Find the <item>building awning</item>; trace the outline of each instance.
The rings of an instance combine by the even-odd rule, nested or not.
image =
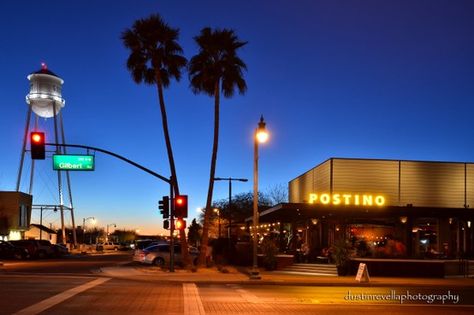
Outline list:
[[[401,216],[414,217],[425,217],[448,218],[453,217],[474,220],[474,209],[466,208],[435,208],[407,206],[393,206],[375,207],[353,206],[341,206],[301,203],[281,203],[269,209],[260,212],[259,222],[291,222],[312,219],[330,218],[339,219],[364,218],[397,218]],[[254,217],[249,217],[244,221],[251,222]]]

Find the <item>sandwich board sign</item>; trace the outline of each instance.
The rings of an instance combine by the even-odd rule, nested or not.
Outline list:
[[[367,266],[365,263],[360,263],[356,277],[356,281],[361,282],[369,282],[370,280],[368,271]]]

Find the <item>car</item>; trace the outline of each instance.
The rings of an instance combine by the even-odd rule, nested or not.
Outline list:
[[[30,258],[42,258],[53,257],[55,253],[53,246],[50,241],[44,240],[13,240],[15,241],[10,241],[13,245],[22,248],[26,249]]]
[[[136,240],[132,245],[131,243],[131,248],[135,250],[139,249],[142,250],[147,247],[152,246],[150,245],[155,245],[159,243],[166,243],[166,241],[153,239],[145,239],[141,240]]]
[[[69,254],[69,250],[68,249],[65,245],[61,244],[53,244],[54,256],[57,257],[61,257]]]
[[[148,247],[143,250],[143,263],[162,267],[163,266],[169,264],[170,252],[170,248],[171,248],[169,244],[159,244]],[[174,262],[177,264],[183,264],[181,252],[181,248],[180,244],[174,244]],[[193,263],[196,264],[199,251],[195,248],[190,248],[189,252],[191,256]]]
[[[128,251],[132,249],[131,244],[130,242],[121,242],[119,245],[119,250],[122,251]]]
[[[19,247],[15,246],[9,242],[5,241],[0,241],[0,258],[7,259],[25,259],[29,257],[28,251],[24,248]]]
[[[116,243],[110,242],[103,242],[105,243],[100,243],[96,245],[96,250],[99,251],[103,251],[112,250],[116,251],[118,250],[120,245]]]
[[[143,261],[145,256],[143,252],[145,248],[155,245],[162,244],[168,244],[166,241],[162,240],[152,240],[149,239],[145,240],[139,240],[134,243],[134,246],[133,261],[142,263]]]

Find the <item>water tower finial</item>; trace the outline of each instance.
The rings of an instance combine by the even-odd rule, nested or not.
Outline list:
[[[42,62],[41,65],[41,69],[43,70],[47,70],[47,64],[44,62]]]

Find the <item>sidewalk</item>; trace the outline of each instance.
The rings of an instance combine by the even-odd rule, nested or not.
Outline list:
[[[329,276],[291,275],[279,274],[261,270],[261,280],[250,280],[244,269],[237,269],[233,267],[226,267],[228,273],[220,272],[216,267],[210,268],[202,268],[195,272],[179,269],[172,273],[168,271],[164,271],[157,267],[122,265],[124,266],[108,267],[101,268],[100,274],[107,277],[134,279],[138,280],[147,281],[174,282],[178,283],[191,282],[203,284],[234,284],[257,285],[281,285],[304,286],[321,286],[392,287],[440,287],[444,288],[459,287],[474,287],[474,278],[406,278],[384,277],[376,277],[370,278],[370,282],[366,283],[360,283],[355,280],[355,276],[333,277]]]

